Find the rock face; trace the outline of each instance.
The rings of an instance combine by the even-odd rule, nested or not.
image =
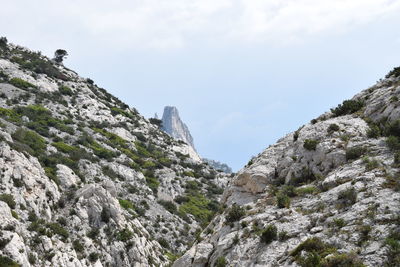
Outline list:
[[[400,69],[395,69],[383,80],[349,100],[279,140],[256,157],[232,179],[229,186],[224,192],[222,202],[227,207],[223,213],[215,217],[200,236],[200,240],[178,260],[174,263],[174,267],[193,266],[393,266],[400,266],[400,151],[400,101]]]
[[[179,113],[177,108],[172,106],[166,106],[163,113],[162,120],[162,129],[172,137],[178,140],[179,140],[183,141],[189,145],[194,149],[195,149],[193,139],[187,126],[180,118]]]
[[[179,113],[177,108],[172,106],[166,106],[163,113],[162,120],[162,130],[164,131],[176,140],[180,140],[184,142],[189,145],[189,149],[185,152],[193,159],[199,161],[201,160],[217,170],[220,170],[228,174],[232,173],[232,169],[228,165],[214,160],[208,159],[201,159],[196,150],[194,145],[193,138],[186,124],[182,122],[180,118]]]
[[[221,162],[210,159],[203,158],[203,161],[207,163],[214,168],[214,169],[224,171],[222,172],[228,173],[228,174],[233,172],[231,168],[226,164]]]
[[[191,147],[170,137],[131,108],[95,84],[92,80],[83,78],[61,65],[55,64],[41,54],[10,44],[0,37],[0,266],[7,266],[97,266],[123,266],[168,266],[177,254],[186,251],[202,229],[219,209],[219,200],[229,177],[189,155]]]

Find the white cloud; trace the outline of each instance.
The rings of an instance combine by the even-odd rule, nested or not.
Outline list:
[[[343,32],[363,24],[371,22],[384,16],[397,13],[400,8],[400,1],[386,0],[133,0],[117,0],[113,1],[95,0],[79,1],[75,0],[43,1],[20,0],[3,3],[0,13],[0,25],[5,28],[10,27],[17,31],[28,28],[39,36],[48,35],[63,34],[71,38],[74,33],[78,32],[91,38],[96,38],[113,45],[125,47],[146,47],[167,48],[182,47],[189,43],[199,41],[222,41],[251,43],[256,42],[266,42],[289,43],[296,40],[303,40],[310,36],[326,33],[337,32]],[[61,31],[44,32],[53,25],[57,25]]]

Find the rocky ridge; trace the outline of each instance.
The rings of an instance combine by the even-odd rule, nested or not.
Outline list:
[[[227,207],[223,213],[215,217],[201,234],[198,242],[179,259],[172,266],[324,266],[400,266],[400,82],[400,68],[395,68],[382,80],[337,107],[315,119],[279,140],[250,161],[231,181],[223,195],[222,204]]]
[[[184,142],[189,145],[193,149],[189,153],[192,158],[196,159],[201,160],[217,170],[220,170],[228,174],[232,173],[232,169],[226,164],[211,159],[201,158],[196,151],[194,144],[193,138],[188,127],[181,119],[177,108],[172,106],[165,106],[164,110],[161,122],[162,122],[162,130],[164,131],[172,137],[176,139]]]
[[[36,52],[8,43],[4,37],[0,39],[0,266],[15,266],[167,266],[175,259],[176,255],[186,250],[198,236],[201,230],[220,208],[218,201],[228,180],[226,175],[190,156],[190,146],[174,140],[137,112],[98,86],[90,79],[80,77],[76,73]]]

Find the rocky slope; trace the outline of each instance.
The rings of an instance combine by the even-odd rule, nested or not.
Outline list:
[[[233,179],[223,195],[222,203],[227,207],[223,213],[215,217],[205,230],[201,233],[199,241],[172,266],[270,266],[400,266],[400,101],[400,68],[396,68],[375,85],[300,128],[295,132],[283,137],[252,160]]]
[[[7,43],[6,38],[0,38],[0,266],[143,266],[167,266],[173,261],[175,256],[188,248],[211,218],[220,208],[218,202],[228,177],[189,155],[190,147],[170,137],[131,108],[96,85],[91,79],[87,79],[35,52]]]

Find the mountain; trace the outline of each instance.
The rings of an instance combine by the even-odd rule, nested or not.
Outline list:
[[[223,171],[223,172],[227,173],[231,173],[233,172],[231,168],[226,164],[221,162],[210,159],[203,158],[204,163],[205,162],[214,168],[214,169]]]
[[[200,156],[197,153],[194,144],[193,138],[188,127],[181,119],[177,108],[172,106],[166,106],[163,113],[162,120],[162,130],[164,131],[176,140],[180,140],[184,142],[189,145],[193,149],[190,151],[187,153],[192,156],[193,159],[201,160]],[[232,169],[228,165],[214,160],[208,159],[201,159],[215,169],[220,170],[226,173],[232,173]]]
[[[220,209],[219,200],[229,177],[188,154],[191,150],[189,145],[175,140],[147,120],[136,111],[95,84],[93,80],[81,77],[73,71],[39,53],[7,42],[7,38],[0,38],[0,262],[0,266],[123,266],[166,266],[191,246],[202,230]]]
[[[164,109],[162,119],[162,130],[163,130],[175,139],[183,141],[189,145],[194,148],[194,144],[193,139],[187,126],[180,118],[179,113],[177,108],[172,106],[165,106]]]
[[[212,220],[191,249],[175,262],[173,266],[321,266],[400,266],[400,68],[395,68],[384,79],[328,112],[280,139],[249,162],[230,182],[223,194],[222,204],[227,208]]]

